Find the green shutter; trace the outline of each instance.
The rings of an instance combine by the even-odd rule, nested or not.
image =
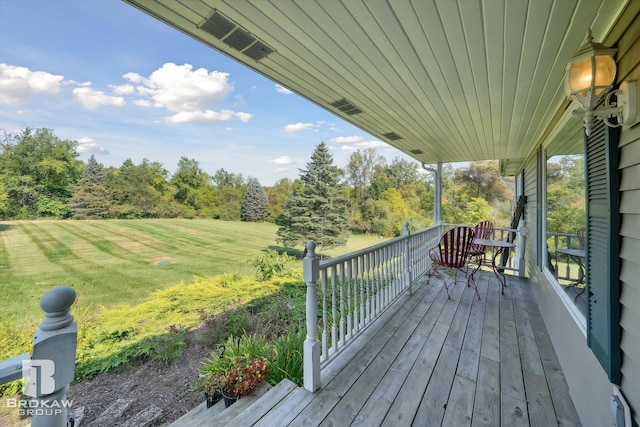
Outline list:
[[[598,121],[590,137],[585,138],[587,210],[587,245],[586,252],[588,303],[587,330],[588,344],[607,373],[611,382],[619,385],[621,358],[620,346],[619,269],[619,194],[618,149],[619,129],[606,127],[602,121]]]

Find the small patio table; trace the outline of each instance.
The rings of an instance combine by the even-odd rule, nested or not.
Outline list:
[[[504,289],[506,286],[506,279],[504,273],[498,270],[498,266],[496,264],[496,260],[499,255],[507,248],[514,248],[516,247],[515,243],[498,240],[475,238],[473,242],[475,244],[487,247],[497,248],[491,260],[491,266],[494,273],[500,282],[501,284],[501,293],[504,294]],[[483,262],[484,258],[479,258],[478,265],[471,274],[472,281],[475,273],[481,266]]]
[[[578,249],[558,248],[555,252],[560,253],[567,255],[577,263],[579,267],[578,275],[578,279],[571,282],[568,286],[577,286],[585,283],[584,265],[583,265],[582,261],[585,257],[585,249]],[[586,287],[585,287],[575,296],[574,301],[585,291]]]

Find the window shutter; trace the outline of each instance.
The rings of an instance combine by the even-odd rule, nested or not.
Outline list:
[[[587,338],[589,346],[607,373],[611,382],[619,385],[621,358],[620,346],[619,271],[619,194],[618,149],[619,129],[606,127],[602,121],[597,121],[590,137],[585,137],[586,169],[587,215],[586,278],[588,294]]]

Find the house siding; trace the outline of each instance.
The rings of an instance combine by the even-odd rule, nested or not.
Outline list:
[[[584,327],[575,320],[561,299],[558,290],[552,285],[553,277],[543,271],[542,260],[536,260],[536,251],[538,238],[537,223],[543,218],[538,218],[538,202],[543,202],[542,197],[538,192],[541,187],[539,180],[543,178],[537,167],[537,158],[534,154],[524,165],[524,192],[527,197],[526,215],[528,255],[526,259],[528,275],[544,321],[569,387],[572,400],[580,417],[582,425],[586,427],[599,427],[611,425],[610,398],[612,387],[604,370],[587,344]]]
[[[621,201],[620,205],[621,221],[620,238],[621,244],[620,257],[621,267],[620,271],[621,293],[620,299],[621,309],[620,326],[622,331],[621,338],[622,361],[621,370],[621,390],[627,401],[635,410],[633,414],[635,422],[640,424],[640,327],[640,279],[640,263],[638,255],[640,251],[640,124],[636,124],[633,128],[623,131],[619,145],[621,154],[620,171],[621,176],[620,191]]]
[[[640,259],[638,255],[640,251],[640,114],[636,114],[636,118],[623,128],[619,142],[620,208],[621,223],[620,228],[620,301],[621,313],[620,317],[621,339],[620,347],[622,354],[620,389],[632,409],[632,415],[636,425],[640,424],[640,282]],[[627,10],[619,26],[623,28],[617,41],[618,82],[627,81],[635,81],[640,84],[640,5],[636,4]],[[628,27],[623,23],[629,22]],[[615,37],[615,30],[611,36]]]

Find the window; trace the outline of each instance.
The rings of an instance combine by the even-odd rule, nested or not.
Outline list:
[[[585,159],[582,138],[576,138],[576,140],[548,147],[546,151],[546,171],[544,184],[546,247],[543,243],[543,252],[546,257],[545,266],[556,281],[556,288],[569,308],[580,313],[584,319],[586,312],[588,294],[585,290],[586,282],[584,234],[586,227]]]

